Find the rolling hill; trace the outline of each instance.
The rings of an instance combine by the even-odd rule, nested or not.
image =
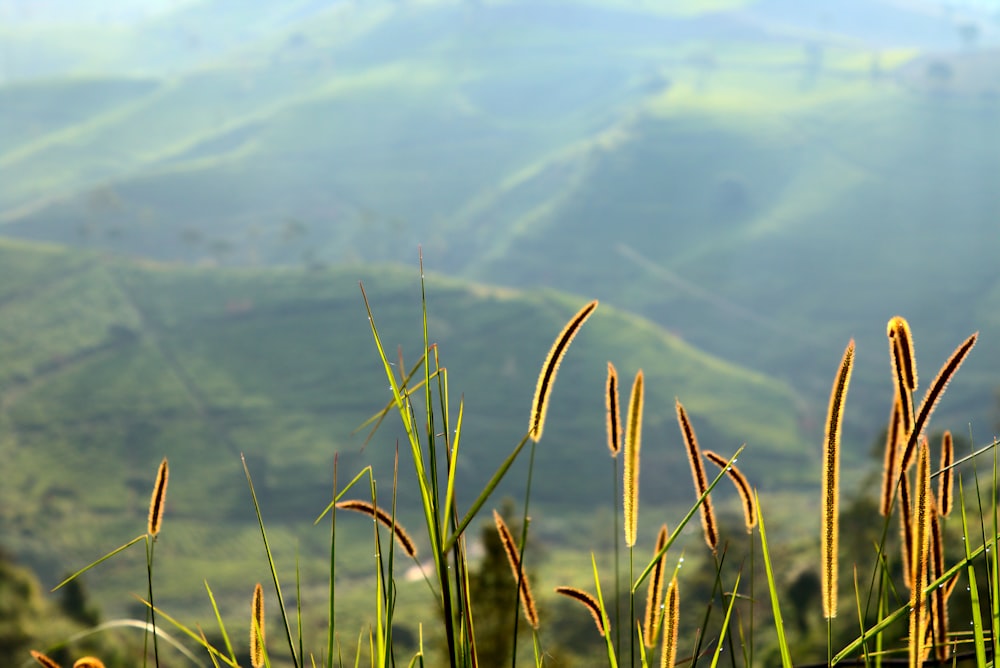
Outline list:
[[[0,442],[6,473],[0,492],[0,544],[31,562],[49,582],[143,531],[153,474],[163,455],[171,460],[171,479],[162,549],[162,573],[171,588],[161,596],[175,605],[203,604],[201,578],[207,578],[223,597],[240,589],[264,564],[239,455],[245,454],[282,560],[298,545],[314,577],[323,571],[313,557],[324,552],[324,530],[309,525],[330,498],[334,452],[338,453],[341,484],[370,462],[384,491],[392,475],[393,446],[400,434],[393,420],[367,445],[351,432],[390,399],[357,287],[363,279],[384,344],[392,351],[401,344],[406,365],[416,362],[420,349],[420,279],[415,269],[388,265],[324,270],[203,270],[109,258],[96,254],[3,241],[0,253],[5,279],[0,300]],[[535,457],[534,515],[558,528],[557,517],[585,516],[608,502],[596,499],[592,488],[606,482],[609,460],[605,444],[603,390],[607,359],[613,360],[625,378],[644,367],[647,381],[643,497],[656,507],[692,501],[686,461],[673,413],[673,397],[682,397],[705,445],[726,453],[747,442],[742,468],[765,489],[794,489],[819,455],[800,436],[794,396],[787,386],[704,354],[643,319],[603,305],[574,344],[556,382],[547,429]],[[584,300],[555,292],[519,292],[430,275],[427,286],[430,335],[449,374],[452,411],[464,397],[463,455],[459,467],[461,503],[468,503],[524,433],[536,375],[554,336]],[[106,605],[121,606],[125,592],[142,590],[140,553],[103,565],[97,573]],[[414,487],[408,483],[408,451],[401,455],[400,515],[413,522]],[[521,460],[497,495],[522,494],[526,461]],[[366,561],[348,561],[341,571],[348,580]],[[552,539],[579,541],[549,528]],[[363,540],[346,554],[364,554]]]

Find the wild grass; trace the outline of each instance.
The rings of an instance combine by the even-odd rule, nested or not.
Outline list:
[[[889,323],[893,400],[887,449],[914,448],[913,476],[895,455],[883,459],[883,489],[867,511],[882,537],[858,550],[844,550],[838,528],[846,513],[839,499],[839,449],[846,397],[855,358],[853,340],[846,348],[832,387],[826,429],[815,445],[823,452],[818,532],[808,549],[821,604],[802,607],[789,588],[788,551],[770,546],[764,521],[769,512],[755,483],[733,465],[746,446],[727,456],[699,449],[690,418],[679,400],[674,406],[696,487],[688,510],[669,530],[663,522],[654,542],[639,520],[639,462],[645,386],[642,370],[636,374],[624,420],[623,492],[611,514],[623,513],[624,544],[628,549],[627,617],[603,595],[610,578],[618,587],[618,539],[614,540],[614,573],[602,572],[611,554],[591,552],[592,585],[583,581],[557,586],[556,593],[578,602],[583,610],[570,606],[562,620],[551,615],[553,596],[536,599],[530,586],[538,539],[530,515],[535,445],[540,443],[552,393],[558,392],[557,367],[574,364],[570,347],[598,306],[594,301],[582,306],[555,339],[541,367],[524,434],[469,504],[459,502],[465,398],[454,399],[442,353],[428,334],[427,298],[422,284],[422,349],[408,374],[400,351],[391,359],[382,341],[375,313],[362,286],[375,352],[388,384],[389,407],[371,419],[376,426],[392,411],[398,416],[404,437],[391,480],[385,483],[367,466],[341,487],[338,456],[333,456],[332,498],[317,520],[329,526],[329,569],[324,620],[311,619],[303,607],[304,592],[317,588],[296,568],[294,574],[280,574],[265,521],[268,508],[257,495],[250,465],[242,461],[272,586],[254,586],[247,644],[233,643],[233,624],[205,582],[215,628],[210,634],[198,624],[180,620],[155,603],[154,544],[170,537],[166,498],[168,472],[165,458],[156,475],[145,532],[69,577],[66,583],[142,541],[147,546],[147,608],[153,651],[142,650],[142,662],[160,666],[188,660],[160,652],[157,638],[183,639],[201,653],[191,664],[236,667],[243,661],[253,666],[425,666],[560,665],[564,657],[595,665],[653,666],[659,640],[659,666],[779,663],[789,668],[796,653],[813,661],[819,648],[828,665],[883,665],[907,653],[910,666],[922,665],[931,654],[942,663],[966,655],[985,666],[995,654],[1000,613],[1000,570],[997,566],[996,473],[986,482],[974,468],[975,492],[967,498],[963,477],[987,447],[955,461],[952,437],[942,438],[941,470],[932,471],[931,440],[925,436],[933,408],[977,339],[974,334],[958,347],[929,387],[908,431],[900,417],[901,395],[917,387],[911,336],[896,317]],[[346,628],[341,615],[344,529],[337,524],[342,510],[356,511],[371,519],[369,625]],[[493,523],[506,566],[472,556],[473,528],[530,443],[519,527],[494,509]],[[735,485],[744,512],[738,534],[760,532],[760,541],[734,541],[728,524],[711,515],[710,494],[727,476]],[[683,568],[686,557],[667,558],[695,514],[700,514],[707,537],[709,514],[714,538],[687,559],[697,568]],[[400,605],[404,565],[415,561],[429,602],[422,617]],[[404,530],[398,519],[397,494],[403,475],[416,484],[421,531]],[[849,562],[855,571],[854,601],[860,626],[837,617],[838,569]],[[609,449],[614,456],[620,432],[616,372],[610,363],[605,388]],[[820,641],[786,627],[782,610],[824,622],[826,637]],[[492,619],[506,615],[510,611],[500,645],[508,650],[500,658],[481,651]],[[954,475],[963,525],[959,532],[943,522]],[[514,606],[497,611],[477,596],[486,582]],[[579,653],[557,643],[556,629],[578,624]],[[531,631],[531,646],[518,645],[521,614]],[[897,512],[906,537],[899,541],[887,527]],[[968,582],[968,596],[950,596],[962,574]],[[31,657],[48,668],[60,665],[36,649]],[[960,534],[965,554],[949,553],[949,541]],[[704,473],[702,456],[720,468],[713,480]],[[277,602],[277,614],[265,620],[265,597]],[[306,630],[319,626],[325,638],[314,646]],[[765,582],[768,597],[756,600],[754,580]],[[646,610],[636,611],[635,596],[645,586]],[[419,629],[415,638],[404,638],[402,622]],[[538,471],[542,486],[558,471]],[[974,507],[981,520],[978,528],[967,516]],[[651,545],[649,561],[633,563]],[[294,594],[281,584],[294,575]],[[685,588],[684,617],[680,609],[680,588]],[[931,490],[934,476],[941,476],[936,495]],[[992,506],[984,511],[981,499],[993,497]],[[758,549],[763,573],[754,567]]]

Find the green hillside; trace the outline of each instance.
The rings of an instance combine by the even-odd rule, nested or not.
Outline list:
[[[874,50],[834,36],[739,21],[738,39],[729,39],[735,18],[768,3],[678,3],[674,12],[610,2],[378,3],[329,8],[305,15],[240,6],[246,30],[163,73],[53,79],[0,87],[3,117],[15,130],[0,141],[0,227],[5,235],[197,266],[285,267],[282,280],[303,281],[319,296],[324,279],[369,262],[409,262],[420,243],[431,267],[453,277],[532,291],[529,300],[555,299],[538,286],[603,300],[602,310],[643,314],[642,327],[672,350],[702,350],[795,388],[792,410],[778,412],[812,437],[819,433],[832,371],[848,338],[858,339],[858,360],[847,427],[854,462],[863,455],[888,413],[889,375],[883,324],[897,312],[913,324],[921,373],[928,378],[956,343],[975,329],[983,339],[939,410],[940,427],[987,433],[1000,358],[988,351],[999,333],[993,307],[998,288],[992,272],[997,201],[996,98],[981,86],[993,73],[989,52],[943,57],[900,48]],[[229,345],[231,326],[260,327],[254,342],[286,335],[284,327],[259,324],[261,295],[246,299],[239,291],[276,290],[252,270],[223,272],[225,289],[189,286],[216,274],[191,270],[143,270],[65,257],[56,272],[85,282],[41,282],[60,299],[60,315],[26,308],[25,323],[73,322],[72,336],[56,325],[29,339],[11,337],[9,378],[24,384],[36,368],[61,369],[68,359],[81,375],[65,396],[85,384],[85,373],[117,374],[91,364],[125,345],[139,374],[166,353],[190,410],[209,416],[214,440],[243,449],[233,434],[256,433],[256,422],[238,422],[256,405],[283,410],[274,433],[295,433],[302,442],[334,442],[379,402],[366,400],[352,415],[325,418],[324,429],[300,427],[291,415],[321,411],[310,391],[325,378],[312,363],[287,387],[254,349]],[[513,383],[467,407],[507,443],[517,439],[537,362],[512,353],[496,366],[492,347],[465,362],[477,387],[484,372],[502,370]],[[736,390],[697,389],[686,376],[684,393],[667,383],[661,400],[668,408],[677,393],[704,415],[727,415],[705,426],[734,443],[754,435],[784,451],[789,439],[763,435]],[[206,0],[142,26],[134,37],[169,55],[190,28],[226,4]],[[270,358],[292,366],[327,350],[298,327],[318,316],[307,304],[281,311],[304,340]],[[192,324],[172,311],[152,308],[171,292],[196,295],[205,312]],[[562,317],[532,330],[543,352]],[[473,321],[519,326],[481,306]],[[88,68],[124,46],[96,44]],[[226,361],[226,373],[191,374],[217,360]],[[5,268],[10,290],[30,281]],[[600,386],[603,364],[593,363],[589,380]],[[84,301],[70,296],[70,286],[93,291]],[[291,476],[275,463],[267,475]]]
[[[985,346],[998,338],[994,320],[981,304],[997,287],[993,263],[1000,195],[983,180],[1000,170],[995,128],[997,101],[983,96],[901,89],[891,81],[868,77],[847,59],[840,68],[828,65],[829,83],[800,91],[796,75],[744,75],[744,80],[713,81],[703,92],[681,84],[614,130],[529,172],[472,210],[466,224],[479,235],[481,253],[459,270],[480,280],[584,290],[644,314],[701,347],[728,359],[743,360],[804,390],[820,413],[835,355],[851,336],[858,338],[859,362],[855,380],[865,393],[860,416],[872,437],[887,408],[888,368],[883,325],[892,314],[904,314],[913,325],[923,372],[933,374],[954,346],[972,331],[982,330]],[[950,428],[961,429],[971,421],[986,434],[992,422],[997,357],[987,352],[977,356],[943,409]],[[497,210],[514,221],[502,230],[491,224]]]
[[[399,432],[393,421],[362,451],[363,438],[350,432],[390,399],[357,286],[363,279],[386,347],[402,346],[405,365],[414,364],[420,351],[420,280],[415,268],[384,266],[308,272],[297,270],[199,270],[107,259],[97,255],[5,242],[0,247],[5,280],[0,302],[0,442],[7,474],[0,490],[0,544],[34,564],[48,583],[143,530],[153,475],[162,456],[170,457],[171,477],[161,571],[172,586],[162,597],[175,605],[203,605],[202,577],[225,595],[266,574],[239,456],[246,455],[282,560],[292,559],[296,544],[305,557],[324,551],[325,530],[310,525],[329,498],[334,454],[339,452],[341,484],[370,461],[384,490]],[[583,515],[602,503],[593,493],[594,485],[606,486],[609,462],[605,444],[603,384],[609,358],[627,380],[641,364],[648,386],[644,455],[644,500],[656,505],[691,501],[689,474],[673,412],[673,397],[682,397],[706,446],[726,453],[747,442],[744,470],[766,489],[794,488],[818,456],[799,437],[794,396],[785,385],[707,356],[646,321],[603,304],[573,347],[559,374],[545,435],[536,453],[535,513],[546,527],[556,512]],[[524,433],[536,375],[553,338],[584,299],[546,291],[527,293],[429,277],[429,332],[449,373],[452,407],[464,396],[465,421],[459,495],[466,504]],[[106,606],[122,606],[126,591],[143,589],[140,553],[101,567],[97,574]],[[364,567],[365,539],[348,543],[344,577]],[[497,496],[523,493],[524,460]],[[401,517],[409,519],[414,490],[403,483],[400,490]],[[365,531],[364,523],[346,524],[345,532]],[[576,541],[555,527],[552,539]],[[304,570],[321,579],[311,558]],[[410,467],[404,450],[400,466]]]

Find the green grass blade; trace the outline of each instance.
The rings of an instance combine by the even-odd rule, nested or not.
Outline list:
[[[330,550],[329,565],[328,602],[329,609],[328,613],[327,628],[326,668],[333,668],[333,656],[335,632],[335,613],[336,609],[335,582],[336,528],[336,511],[331,513]],[[338,474],[339,453],[334,454],[332,495],[335,500],[338,496],[337,487]]]
[[[758,511],[758,521],[761,538],[761,546],[768,586],[780,654],[783,668],[794,668],[791,658],[780,609],[778,592],[774,577],[768,546],[764,516],[759,499],[755,491],[755,501]]]
[[[452,517],[454,510],[454,490],[457,471],[457,463],[464,412],[464,395],[460,400],[456,426],[454,439],[450,449],[449,464],[444,511],[446,517]]]
[[[454,547],[455,542],[471,522],[508,471],[525,445],[529,440],[527,433],[520,442],[500,466],[469,509],[452,534],[447,540],[442,549],[443,553],[449,551]]]
[[[974,644],[977,662],[977,666],[987,666],[986,660],[985,643],[976,576],[974,566],[972,562],[973,555],[970,551],[970,537],[968,529],[963,485],[961,476],[959,476],[959,493],[962,518],[964,544],[965,548],[971,605]]]
[[[721,467],[720,471],[704,492],[690,509],[681,521],[674,529],[662,549],[656,552],[651,560],[632,585],[630,592],[634,595],[662,557],[669,549],[691,518],[697,513],[700,506],[709,495],[717,484],[727,475],[727,469],[738,457],[746,446],[742,444],[728,461],[726,467]]]
[[[858,579],[858,572],[856,563],[853,570],[853,579],[855,594],[856,610],[858,617],[860,633],[864,633],[865,627],[864,614],[861,603],[861,594]],[[870,658],[868,650],[867,643],[862,646],[864,654],[864,666],[869,665]]]
[[[225,646],[233,665],[237,663],[235,654],[215,598],[207,580],[203,582],[209,597],[218,626]]]
[[[54,592],[80,576],[91,569],[129,548],[148,536],[144,532],[125,544],[108,553],[90,564],[72,574],[49,591]]]
[[[609,663],[609,668],[617,668],[617,661],[612,636],[609,618],[606,611],[601,588],[599,574],[596,564],[595,556],[591,552],[591,558],[596,594],[603,623],[605,631],[604,635],[605,639]]]
[[[346,492],[348,491],[366,475],[372,478],[373,472],[372,467],[369,465],[362,469],[339,493],[335,491],[332,502],[324,509],[314,522],[314,525],[318,524],[328,512],[332,510],[336,503],[340,501]],[[335,467],[337,456],[335,453]]]
[[[730,621],[735,602],[738,598],[737,593],[742,573],[738,572],[736,576],[736,580],[732,591],[730,595],[730,600],[722,626],[719,633],[719,640],[709,668],[716,668],[727,636]]]
[[[243,455],[241,453],[241,460],[251,494],[252,501],[258,521],[269,567],[270,568],[288,644],[292,662],[295,667],[299,668],[300,664],[296,651],[276,567],[267,537],[258,500],[256,496],[250,472]]]
[[[997,511],[998,469],[997,450],[993,449],[993,474],[991,498],[992,502],[992,525],[993,535],[991,540],[993,544],[988,558],[989,564],[991,600],[991,631],[990,636],[992,641],[993,657],[1000,656],[1000,604],[1000,575],[997,552],[998,546],[998,522]]]
[[[196,632],[159,608],[156,609],[157,614],[171,624],[179,631],[189,637],[196,643],[225,663],[233,668],[239,668],[238,663],[225,656],[216,648],[202,640],[202,634]],[[136,599],[148,608],[150,606],[149,602],[136,595]],[[157,629],[157,635],[164,635],[161,629]],[[148,628],[148,624],[143,623],[143,628]]]

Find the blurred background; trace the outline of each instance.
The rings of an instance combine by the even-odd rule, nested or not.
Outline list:
[[[408,369],[421,355],[419,247],[428,279],[429,330],[450,373],[452,409],[466,400],[461,497],[468,502],[524,433],[537,371],[562,324],[589,298],[602,302],[562,366],[535,471],[533,527],[551,551],[576,550],[585,577],[587,549],[606,550],[614,507],[604,431],[603,386],[607,360],[616,363],[625,389],[642,366],[648,388],[643,500],[661,511],[685,507],[695,500],[673,411],[675,396],[689,409],[703,446],[727,455],[746,442],[742,465],[790,536],[812,531],[824,421],[829,387],[848,339],[857,340],[857,361],[846,409],[845,486],[862,489],[893,398],[884,325],[896,313],[911,322],[923,388],[955,347],[975,330],[981,339],[939,407],[932,429],[962,433],[966,449],[994,438],[1000,381],[1000,7],[994,2],[897,0],[367,0],[71,0],[0,0],[0,453],[0,546],[39,573],[46,587],[142,531],[157,463],[168,455],[173,471],[158,570],[169,584],[163,603],[194,615],[205,611],[204,577],[239,611],[266,569],[239,455],[245,453],[284,563],[325,553],[329,534],[311,523],[330,499],[335,451],[341,484],[370,462],[387,490],[398,431],[393,420],[370,441],[352,431],[390,400],[357,285],[363,280],[388,351]],[[103,609],[125,612],[146,581],[139,551],[88,575]],[[370,574],[368,525],[357,520],[342,580]],[[322,601],[324,565],[319,557],[302,569],[318,578],[302,595]],[[401,500],[413,497],[406,452],[401,458]],[[523,494],[524,466],[496,496]],[[651,512],[646,533],[650,545],[662,518]],[[738,518],[736,499],[722,499]]]

